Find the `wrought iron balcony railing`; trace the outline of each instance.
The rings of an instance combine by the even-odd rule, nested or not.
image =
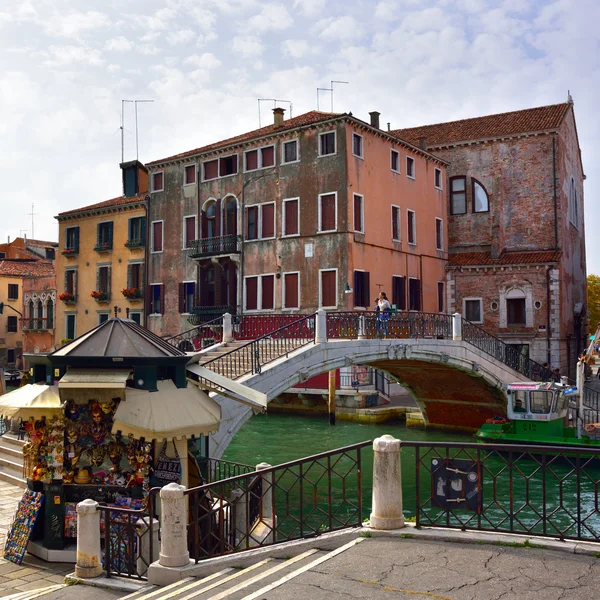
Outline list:
[[[242,237],[237,235],[225,235],[227,236],[214,237],[191,241],[188,250],[190,258],[197,259],[221,255],[236,254],[241,252]]]
[[[52,320],[49,324],[47,318],[20,318],[21,326],[22,330],[45,330],[54,328]]]

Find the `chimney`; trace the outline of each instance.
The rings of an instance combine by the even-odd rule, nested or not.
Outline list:
[[[391,124],[389,121],[387,124],[387,131],[390,132],[391,130]]]
[[[284,109],[280,107],[277,107],[273,109],[274,117],[274,127],[277,128],[283,126],[284,116],[285,109]]]
[[[148,180],[149,182],[148,169],[142,163],[137,160],[126,162],[119,164],[122,171],[123,193],[124,197],[131,197],[140,194],[144,194],[148,192]]]
[[[421,137],[420,139],[419,137],[419,148],[425,151],[427,150],[427,146],[426,139],[425,137]]]
[[[379,116],[380,118],[380,112],[374,111],[369,113],[370,117],[370,122],[371,126],[376,128],[379,129],[380,127]]]

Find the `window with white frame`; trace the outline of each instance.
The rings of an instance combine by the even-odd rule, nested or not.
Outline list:
[[[443,220],[439,218],[435,218],[436,234],[436,249],[444,251],[443,238]]]
[[[275,145],[270,145],[265,147],[248,150],[244,153],[245,169],[246,172],[274,166],[275,164]]]
[[[202,166],[203,170],[203,182],[221,177],[225,177],[237,174],[238,172],[238,157],[237,153],[232,155],[226,156],[204,162]]]
[[[282,164],[293,163],[299,161],[298,140],[290,140],[282,143]]]
[[[434,187],[438,189],[442,189],[442,170],[438,168],[434,168]]]
[[[192,247],[192,242],[197,239],[197,234],[196,217],[197,216],[193,215],[183,217],[183,230],[182,234],[183,238],[183,243],[182,248],[185,249]]]
[[[264,274],[266,275],[248,276],[244,278],[244,288],[245,310],[249,311],[256,310],[274,310],[275,290],[274,284],[275,280],[275,274]]]
[[[363,151],[363,137],[356,133],[352,133],[352,147],[353,155],[360,158],[364,158]]]
[[[318,233],[336,231],[337,227],[337,192],[331,193],[319,194],[318,199]]]
[[[473,178],[472,179],[472,189],[473,213],[488,212],[489,210],[489,198],[486,190],[484,186],[480,182]]]
[[[164,175],[163,171],[160,171],[152,173],[152,191],[155,192],[164,191]]]
[[[153,221],[151,228],[151,253],[159,253],[163,251],[163,221],[161,220],[159,221]]]
[[[149,314],[164,314],[164,286],[161,284],[151,284],[149,287],[150,294],[149,295]]]
[[[256,240],[273,239],[275,236],[275,202],[246,206],[246,232],[245,239],[249,241]]]
[[[336,153],[336,134],[334,130],[330,132],[322,133],[319,134],[319,156],[323,156],[332,155]]]
[[[408,245],[409,244],[413,245],[416,244],[416,216],[415,212],[411,210],[407,210]]]
[[[326,269],[320,270],[319,277],[319,307],[324,308],[337,308],[337,269]]]
[[[392,230],[392,240],[397,242],[401,242],[401,220],[400,207],[393,204],[391,208]]]
[[[482,298],[463,298],[463,314],[465,319],[473,323],[483,323],[483,307]]]
[[[282,205],[283,209],[282,220],[282,237],[296,236],[299,235],[299,198],[290,198],[288,199],[284,199]]]
[[[196,293],[196,283],[192,281],[187,281],[179,284],[179,313],[183,314],[187,314],[191,313],[194,306],[194,301]]]
[[[99,325],[109,320],[109,312],[98,312],[98,325]]]
[[[569,189],[568,210],[569,217],[569,221],[577,230],[579,227],[579,213],[578,200],[577,189],[575,181],[573,177],[571,177]]]
[[[196,183],[196,165],[194,164],[184,166],[184,185],[192,185]]]
[[[407,156],[406,161],[406,173],[409,178],[415,178],[415,162],[414,158]]]
[[[283,273],[282,308],[288,310],[299,309],[300,305],[300,272],[289,272],[287,273]]]
[[[466,176],[458,176],[450,179],[450,213],[453,215],[462,214],[466,213]]]
[[[354,210],[354,231],[358,233],[364,233],[364,197],[359,194],[354,194],[353,199],[354,204],[353,208]]]
[[[390,169],[396,173],[400,173],[400,154],[398,151],[391,149],[390,152]]]

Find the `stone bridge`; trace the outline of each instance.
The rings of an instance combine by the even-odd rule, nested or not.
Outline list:
[[[430,426],[447,429],[476,430],[489,417],[506,414],[505,399],[502,386],[510,382],[530,380],[525,375],[478,348],[472,343],[462,339],[459,323],[450,339],[411,338],[407,339],[327,339],[326,326],[320,323],[317,313],[315,340],[263,366],[261,372],[242,376],[236,382],[258,392],[264,393],[269,401],[286,391],[290,387],[322,372],[354,364],[371,366],[391,374],[413,394]],[[222,419],[220,429],[211,439],[211,456],[221,457],[233,437],[252,415],[255,409],[220,394],[213,394],[222,407]],[[192,372],[196,363],[201,362],[202,353],[195,355],[188,367]]]

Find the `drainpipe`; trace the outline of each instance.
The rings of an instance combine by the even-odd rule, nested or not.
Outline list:
[[[553,368],[551,358],[551,325],[550,302],[551,296],[550,287],[551,281],[550,274],[551,268],[547,266],[546,271],[547,293],[547,361],[550,369]]]
[[[557,196],[556,173],[556,136],[553,136],[552,141],[552,150],[553,172],[553,193],[554,215],[554,229],[555,245],[554,243],[555,250],[558,250],[559,245],[558,242],[558,219]]]
[[[149,304],[150,300],[149,295],[149,260],[150,250],[149,246],[150,232],[149,212],[150,196],[148,193],[145,198],[145,217],[146,225],[145,248],[144,255],[145,253],[144,268],[144,300],[143,304],[144,308],[143,313],[143,319],[144,327],[148,328],[148,321],[147,321],[149,310]]]
[[[423,296],[423,285],[422,264],[422,255],[419,255],[420,261],[420,307],[421,311],[424,311]]]

